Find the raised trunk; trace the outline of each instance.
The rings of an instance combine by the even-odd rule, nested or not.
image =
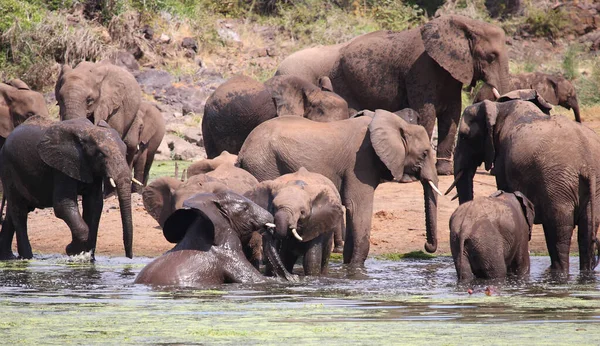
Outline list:
[[[437,197],[431,186],[430,186],[428,181],[422,181],[423,188],[424,192],[425,208],[426,224],[426,233],[427,241],[425,245],[425,250],[430,253],[434,253],[437,249]]]
[[[126,257],[131,258],[133,257],[132,249],[133,231],[132,217],[131,202],[131,182],[128,178],[123,178],[118,180],[117,187],[117,191],[119,202],[122,222],[123,232],[123,239]]]

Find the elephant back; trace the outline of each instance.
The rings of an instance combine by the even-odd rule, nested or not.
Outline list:
[[[258,181],[253,175],[241,168],[237,167],[230,163],[226,163],[218,166],[216,169],[206,174],[208,176],[217,179],[222,182],[232,191],[240,195],[243,195],[254,188],[258,183]]]

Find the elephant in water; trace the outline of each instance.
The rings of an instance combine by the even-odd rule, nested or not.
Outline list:
[[[282,241],[280,252],[284,264],[287,270],[291,272],[298,257],[303,255],[303,267],[306,275],[316,275],[327,274],[328,262],[332,249],[334,235],[338,238],[339,246],[342,247],[343,209],[340,196],[332,182],[327,178],[320,174],[310,172],[302,167],[297,172],[283,175],[273,180],[264,181],[258,184],[255,189],[249,192],[246,196],[274,215],[275,230],[277,235]]]
[[[261,283],[271,280],[262,275],[246,258],[242,249],[243,245],[253,241],[255,237],[260,236],[268,262],[273,266],[275,275],[290,280],[296,280],[295,276],[288,273],[283,266],[274,246],[272,232],[272,215],[249,200],[232,192],[197,194],[184,202],[183,209],[179,209],[166,220],[163,232],[168,241],[176,244],[174,248],[150,263],[136,276],[135,283],[165,286],[189,286],[198,287],[230,283]]]
[[[330,77],[334,91],[345,99],[351,109],[357,110],[378,108],[393,111],[411,107],[420,114],[419,124],[423,125],[431,139],[436,119],[438,124],[437,174],[452,175],[452,154],[461,113],[461,91],[464,85],[474,85],[479,80],[483,80],[499,95],[509,90],[509,60],[505,42],[505,33],[499,26],[457,15],[445,15],[434,18],[420,27],[400,32],[378,31],[359,36],[344,44],[322,48],[309,48],[305,55],[302,51],[292,54],[281,62],[275,75],[292,75],[312,81],[315,75]]]
[[[267,80],[264,84],[246,76],[235,76],[219,86],[209,98],[206,103],[202,125],[202,131],[206,152],[209,159],[214,158],[225,150],[232,154],[237,154],[249,133],[257,126],[266,120],[285,115],[296,115],[318,121],[331,121],[349,118],[348,104],[343,99],[333,92],[329,78],[323,78],[318,87],[307,81],[295,76],[277,76]]]
[[[561,272],[569,272],[569,253],[573,229],[577,226],[581,270],[592,270],[597,266],[600,243],[596,237],[600,216],[597,208],[599,204],[597,183],[600,179],[600,137],[592,130],[563,116],[551,116],[547,114],[550,106],[533,90],[529,91],[536,97],[526,97],[534,102],[500,97],[499,102],[485,101],[467,107],[463,113],[454,159],[455,183],[461,204],[473,199],[473,179],[477,168],[484,162],[486,170],[494,169],[498,189],[509,192],[521,191],[535,206],[535,223],[543,225],[547,245],[551,260],[551,269]]]
[[[238,156],[238,165],[252,174],[260,181],[272,180],[284,174],[293,173],[303,167],[312,172],[321,174],[331,180],[341,196],[343,204],[346,208],[346,236],[344,246],[344,262],[362,266],[368,255],[374,193],[375,188],[383,181],[399,181],[406,176],[421,181],[424,193],[427,241],[425,248],[429,253],[437,250],[437,200],[436,196],[438,179],[435,167],[435,158],[429,138],[423,126],[409,124],[403,118],[403,113],[413,114],[414,111],[406,109],[395,114],[384,110],[376,110],[373,116],[360,116],[345,120],[324,123],[297,117],[283,117],[272,119],[258,126],[246,140]]]
[[[511,76],[509,90],[530,89],[534,89],[549,103],[555,105],[559,105],[567,109],[573,109],[575,120],[581,122],[579,106],[575,88],[571,82],[561,76],[552,75],[538,72],[515,75]],[[483,85],[476,95],[474,99],[473,103],[477,103],[487,99],[492,101],[498,99],[494,95],[491,88],[487,85]]]
[[[117,132],[102,121],[97,127],[86,119],[75,119],[59,122],[53,122],[41,116],[34,116],[19,126],[13,131],[0,151],[0,176],[7,200],[7,216],[3,223],[0,233],[0,259],[14,259],[11,248],[13,236],[16,230],[18,250],[20,257],[29,259],[33,256],[27,233],[27,214],[37,208],[53,207],[55,215],[66,222],[71,231],[72,240],[66,249],[67,254],[74,255],[84,251],[95,251],[99,223],[103,208],[103,198],[104,182],[110,182],[117,192],[121,214],[125,252],[127,257],[132,258],[132,246],[133,230],[131,204],[131,172],[125,159],[125,147]],[[79,211],[78,199],[82,195],[83,218]]]
[[[505,277],[507,274],[524,275],[529,273],[530,263],[528,245],[535,216],[533,204],[521,192],[509,193],[498,191],[488,197],[475,199],[460,205],[453,213],[449,221],[450,231],[450,246],[457,274],[459,280],[469,280],[474,277],[488,279]]]

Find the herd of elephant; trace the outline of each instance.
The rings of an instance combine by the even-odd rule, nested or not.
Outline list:
[[[33,256],[27,233],[27,213],[37,208],[53,207],[55,215],[66,222],[73,236],[66,253],[94,252],[104,197],[116,191],[120,207],[126,257],[133,257],[132,192],[141,192],[146,211],[159,222],[166,240],[177,245],[142,269],[136,283],[197,286],[230,282],[263,282],[277,279],[297,280],[291,269],[301,256],[305,275],[326,275],[331,251],[343,252],[343,263],[362,267],[369,253],[374,191],[382,181],[419,182],[423,185],[426,232],[425,250],[431,253],[437,250],[437,213],[438,175],[453,175],[460,203],[450,221],[451,248],[459,279],[529,273],[528,242],[533,224],[543,224],[553,269],[567,272],[571,234],[577,224],[581,270],[594,270],[600,254],[595,208],[596,178],[600,172],[600,138],[580,123],[579,107],[573,86],[562,77],[536,73],[510,77],[504,31],[495,25],[454,15],[437,17],[420,27],[400,32],[376,31],[333,46],[315,46],[286,56],[272,78],[263,83],[238,75],[221,84],[206,102],[201,128],[207,158],[188,167],[186,181],[164,176],[148,183],[149,170],[166,128],[160,111],[142,99],[139,85],[129,72],[108,62],[81,62],[74,68],[63,65],[55,87],[61,121],[51,122],[43,97],[18,79],[0,85],[0,138],[0,175],[7,206],[0,236],[0,259],[13,259],[12,240],[16,233],[18,255],[25,259]],[[473,199],[473,176],[481,163],[495,175],[499,191],[487,198]],[[475,86],[479,80],[485,84],[461,117],[461,92],[464,86]],[[576,122],[549,114],[551,103],[574,110]],[[436,150],[430,143],[436,121],[438,129]],[[78,196],[82,196],[83,214],[78,211]]]

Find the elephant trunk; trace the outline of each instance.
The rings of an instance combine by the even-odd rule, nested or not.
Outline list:
[[[286,279],[288,281],[296,281],[295,276],[287,271],[279,255],[277,244],[277,242],[269,231],[263,233],[263,247],[266,257],[272,268],[273,274],[277,277]]]
[[[82,103],[72,99],[64,100],[64,107],[60,107],[60,120],[66,120],[78,118],[82,118],[87,117],[87,108]]]
[[[296,222],[292,222],[294,219],[291,211],[286,208],[280,208],[275,212],[274,217],[274,221],[276,228],[276,234],[279,239],[284,238],[288,236],[288,231],[295,228]]]
[[[580,111],[580,110],[577,98],[578,97],[574,96],[568,99],[568,102],[570,107],[573,110],[575,119],[577,122],[581,122]]]
[[[127,177],[119,179],[116,185],[120,208],[123,231],[123,239],[126,257],[131,258],[133,257],[132,245],[133,235],[132,210],[131,205],[131,180]]]
[[[423,187],[424,193],[426,225],[426,234],[427,240],[425,244],[425,250],[430,253],[434,253],[437,249],[438,242],[437,241],[437,197],[432,185],[437,186],[438,182],[437,175],[432,178],[423,177],[421,181]]]

